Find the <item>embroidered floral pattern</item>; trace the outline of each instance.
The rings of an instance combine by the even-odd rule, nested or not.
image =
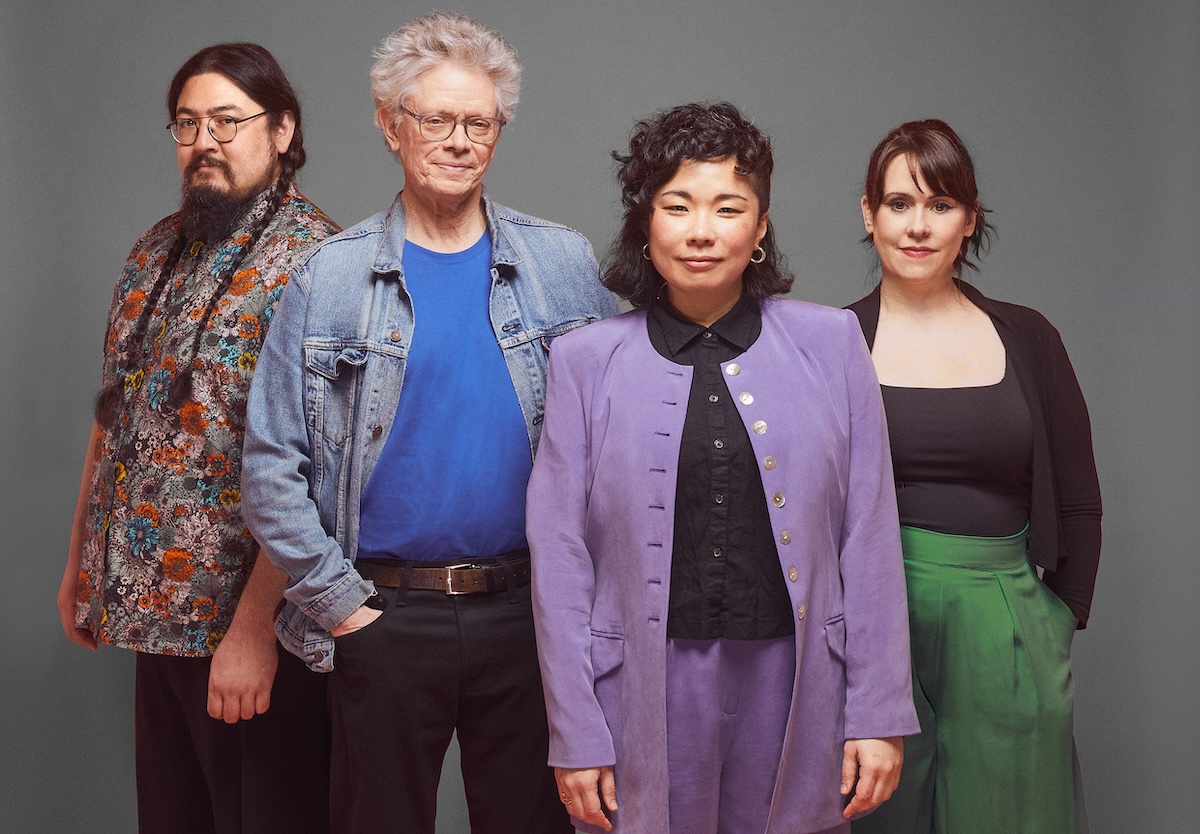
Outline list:
[[[249,384],[270,319],[290,272],[298,267],[311,244],[337,231],[335,224],[293,187],[211,313],[193,355],[194,336],[216,286],[213,277],[241,253],[250,228],[270,207],[264,198],[228,240],[215,245],[193,244],[186,249],[150,317],[142,349],[134,355],[133,367],[120,368],[117,347],[130,335],[142,313],[155,280],[179,231],[177,214],[162,220],[137,243],[117,282],[106,335],[103,383],[123,382],[124,402],[111,429],[104,431],[97,452],[80,574],[76,623],[94,631],[103,642],[158,654],[211,655],[228,627],[257,550],[240,514],[241,449]],[[176,411],[168,403],[171,384],[181,367],[193,370],[191,394]]]

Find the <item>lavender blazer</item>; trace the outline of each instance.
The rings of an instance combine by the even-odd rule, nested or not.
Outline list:
[[[649,342],[644,311],[636,311],[560,336],[551,349],[544,429],[528,490],[527,533],[532,552],[532,589],[539,652],[551,731],[549,764],[563,768],[614,765],[620,809],[613,817],[614,832],[666,834],[668,827],[665,655],[674,508],[680,442],[692,372],[660,356]],[[839,825],[844,802],[838,791],[844,739],[900,736],[920,732],[912,701],[905,587],[889,448],[878,383],[856,319],[849,312],[772,298],[763,303],[763,333],[746,353],[723,366],[725,380],[747,428],[758,461],[780,562],[796,617],[797,670],[788,730],[767,832],[798,834]]]

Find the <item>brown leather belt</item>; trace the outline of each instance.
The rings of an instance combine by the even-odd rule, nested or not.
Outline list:
[[[407,589],[412,590],[438,590],[450,595],[499,592],[508,588],[508,576],[503,565],[498,562],[480,563],[465,561],[460,563],[424,567],[417,563],[385,565],[374,562],[358,562],[355,566],[361,576],[383,587],[404,588],[404,574],[408,572]],[[528,548],[499,556],[507,562],[512,571],[516,587],[523,587],[530,582],[530,561]]]

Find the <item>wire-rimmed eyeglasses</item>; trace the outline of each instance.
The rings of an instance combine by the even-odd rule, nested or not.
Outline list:
[[[227,114],[218,114],[206,117],[195,118],[187,117],[175,119],[166,126],[176,143],[182,146],[189,146],[195,143],[199,137],[200,123],[207,120],[207,130],[215,141],[223,144],[233,141],[237,134],[238,124],[266,115],[270,111],[263,111],[254,115],[239,119]]]
[[[459,119],[449,114],[417,114],[399,104],[400,110],[413,118],[417,122],[420,135],[428,141],[443,141],[452,135],[457,125],[461,124],[468,139],[476,144],[493,145],[497,140],[506,120],[498,118],[479,116],[471,116]]]

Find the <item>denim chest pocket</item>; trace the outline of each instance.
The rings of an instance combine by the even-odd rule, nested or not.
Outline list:
[[[325,443],[341,446],[349,436],[360,374],[365,367],[369,351],[361,345],[334,344],[314,341],[305,343],[303,349],[305,368],[305,414],[310,430]]]

